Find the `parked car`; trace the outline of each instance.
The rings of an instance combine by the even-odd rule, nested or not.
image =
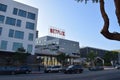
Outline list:
[[[4,75],[15,74],[15,67],[0,67],[0,75]]]
[[[16,74],[27,74],[31,72],[32,71],[30,67],[26,66],[20,66],[22,67],[18,67],[16,70]]]
[[[54,72],[61,72],[62,71],[62,67],[57,65],[58,66],[50,66],[46,67],[44,71],[45,73]]]
[[[97,71],[104,70],[104,67],[102,66],[96,66],[92,67],[87,68],[91,71]]]
[[[115,67],[116,69],[120,69],[120,65],[116,65]]]
[[[6,66],[4,67],[0,67],[0,75],[6,75],[13,74],[11,75],[17,74],[21,74],[30,73],[31,71],[32,70],[28,67],[23,66],[21,67],[16,67],[10,66]]]
[[[68,69],[67,67],[64,72],[65,74],[70,73],[82,73],[83,71],[83,69],[81,65],[70,65],[69,67],[68,65]]]

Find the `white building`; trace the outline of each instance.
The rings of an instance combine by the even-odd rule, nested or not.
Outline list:
[[[34,54],[35,41],[36,35],[37,18],[38,16],[38,9],[21,3],[11,0],[0,0],[0,51],[3,51],[14,52],[19,48],[24,47],[24,48],[26,51],[27,52]]]

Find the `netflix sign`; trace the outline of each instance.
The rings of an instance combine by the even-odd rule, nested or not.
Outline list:
[[[53,34],[63,36],[65,36],[65,32],[62,30],[54,28],[50,28],[50,33]]]

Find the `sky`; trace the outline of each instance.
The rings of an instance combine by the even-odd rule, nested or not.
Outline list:
[[[78,41],[80,45],[80,47],[90,47],[102,49],[109,50],[115,50],[120,49],[120,41],[110,40],[105,38],[100,32],[102,28],[104,23],[102,18],[101,15],[99,7],[99,3],[92,3],[91,0],[86,4],[84,2],[82,3],[78,3],[74,0],[14,0],[28,5],[29,5],[33,7],[38,8],[39,11],[38,16],[37,29],[39,32],[39,37],[45,36],[49,34],[48,31],[51,26],[53,26],[57,28],[64,29],[65,33],[65,39],[76,41]],[[115,13],[115,9],[113,0],[105,0],[105,8],[110,20],[110,29],[109,27],[110,32],[112,32],[116,31],[120,32],[120,28],[117,22],[117,19]]]

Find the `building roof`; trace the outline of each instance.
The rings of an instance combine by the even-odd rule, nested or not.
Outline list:
[[[37,39],[43,38],[50,37],[48,38],[58,39],[69,41],[76,42],[80,43],[77,41],[70,40],[62,38],[61,38],[50,36],[42,36],[44,37],[40,37]],[[51,39],[51,40],[52,40],[53,39]]]
[[[108,50],[103,49],[92,47],[83,47],[79,49],[83,49],[87,48],[100,50],[106,51],[110,51]]]

